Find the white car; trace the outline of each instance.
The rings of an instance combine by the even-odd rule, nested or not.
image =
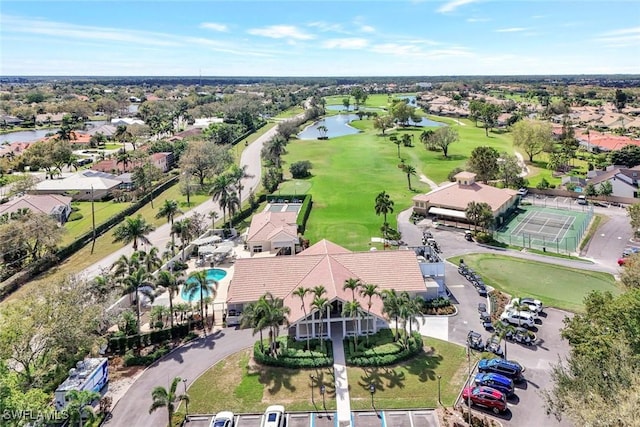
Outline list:
[[[210,427],[234,427],[234,413],[229,411],[224,411],[216,414],[212,419],[210,423]]]
[[[520,311],[520,312],[506,310],[500,317],[500,319],[513,325],[527,327],[532,329],[535,325],[535,320],[531,312]]]
[[[520,188],[517,193],[519,195],[523,197],[527,195],[528,193],[528,189],[526,188]]]
[[[530,311],[535,311],[537,314],[543,311],[544,307],[543,303],[539,300],[532,298],[525,297],[523,298],[512,298],[510,304],[519,304],[523,305],[528,306]]]
[[[263,416],[262,420],[261,427],[284,427],[285,423],[285,410],[284,406],[280,405],[272,405],[267,408]]]
[[[535,307],[527,305],[528,304],[521,303],[519,310],[522,313],[527,313],[531,315],[534,319],[534,320],[538,320],[539,318],[539,313]],[[518,310],[514,304],[510,303],[505,306],[504,311],[517,312]]]

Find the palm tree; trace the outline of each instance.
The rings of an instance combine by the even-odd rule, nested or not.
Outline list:
[[[168,425],[172,426],[172,420],[175,409],[175,402],[185,401],[188,405],[189,401],[189,396],[186,394],[182,394],[178,395],[176,390],[178,385],[182,380],[180,377],[175,377],[172,382],[168,390],[161,386],[155,387],[152,392],[151,395],[153,402],[149,410],[149,414],[160,408],[166,407],[168,411]]]
[[[98,392],[87,390],[71,390],[66,395],[66,399],[69,401],[64,411],[69,415],[70,421],[70,425],[73,426],[77,424],[79,427],[83,427],[83,421],[85,418],[89,421],[93,421],[95,418],[95,414],[93,410],[92,402],[100,398],[100,394]]]
[[[352,292],[352,300],[355,301],[355,294],[356,290],[360,290],[363,284],[358,278],[348,278],[350,279],[346,279],[343,285],[343,290],[350,289]]]
[[[230,193],[226,201],[227,205],[227,209],[229,213],[229,228],[233,228],[233,216],[237,211],[240,207],[241,204],[237,194],[235,193]]]
[[[362,315],[362,309],[359,301],[354,300],[346,302],[343,306],[342,315],[344,316],[351,317],[353,321],[354,338],[354,342],[356,349],[358,345],[357,339],[359,332],[357,326],[357,319]]]
[[[215,299],[218,283],[217,281],[207,278],[207,271],[203,270],[195,271],[189,274],[188,278],[183,288],[186,295],[188,295],[191,301],[196,294],[199,294],[200,300],[200,311],[204,326],[206,320],[204,310],[204,301],[205,293],[213,299]],[[213,313],[213,321],[215,324],[215,313],[212,309]]]
[[[368,321],[373,322],[371,316],[371,312],[372,300],[373,296],[380,296],[380,293],[378,289],[378,285],[374,284],[368,284],[366,283],[361,286],[360,291],[361,296],[368,298],[367,307],[367,311]],[[367,331],[367,347],[369,343],[369,331]]]
[[[152,273],[159,269],[162,265],[162,260],[159,255],[159,249],[153,245],[148,252],[142,251],[139,252],[143,263],[149,273]]]
[[[140,319],[141,315],[141,302],[142,296],[146,296],[152,302],[155,298],[153,291],[154,287],[153,278],[149,272],[147,271],[145,267],[140,267],[133,273],[125,278],[123,281],[124,288],[122,293],[127,294],[134,293],[136,297],[136,312],[138,327],[138,333],[140,333],[141,327]]]
[[[121,255],[119,259],[112,265],[113,276],[118,284],[125,288],[124,280],[127,277],[134,273],[141,265],[141,258],[139,252],[134,252],[129,258],[125,255]],[[132,295],[134,294],[130,294],[130,302],[132,305]]]
[[[328,299],[314,292],[315,296],[311,305],[313,309],[317,310],[319,315],[320,329],[320,337],[319,335],[321,351],[324,351],[324,337],[323,339],[324,331],[324,325],[323,318],[327,308],[331,305]]]
[[[471,200],[468,204],[465,210],[465,214],[467,219],[474,225],[474,231],[476,231],[479,223],[482,212],[482,207],[480,203]]]
[[[175,222],[172,227],[171,234],[180,236],[181,243],[182,255],[181,259],[184,260],[185,256],[184,255],[185,250],[191,237],[191,218],[185,218]]]
[[[209,193],[212,197],[212,201],[217,201],[223,213],[223,224],[227,223],[226,222],[226,212],[228,205],[228,201],[230,197],[233,180],[229,175],[225,174],[221,174],[216,177],[210,190]]]
[[[238,195],[238,200],[240,204],[242,203],[241,190],[245,187],[241,184],[243,179],[252,178],[255,176],[247,173],[247,169],[248,165],[239,166],[234,164],[229,172],[231,179],[235,181],[234,185]]]
[[[165,217],[167,218],[167,222],[173,225],[176,214],[183,214],[184,212],[179,209],[177,200],[167,199],[160,208],[158,212],[154,218],[160,218]]]
[[[299,297],[301,301],[301,307],[303,311],[305,319],[308,321],[306,307],[304,299],[307,294],[311,293],[311,289],[303,287],[304,286],[300,286],[293,291],[293,295]],[[306,326],[307,330],[306,332],[307,338],[307,351],[310,351],[310,344],[309,329],[309,325],[307,322]]]
[[[131,161],[131,155],[127,152],[122,150],[118,152],[117,157],[116,164],[122,163],[123,165],[123,172],[127,173],[127,166]]]
[[[161,270],[156,278],[154,283],[156,287],[161,287],[167,290],[169,298],[170,320],[170,325],[172,329],[174,325],[174,315],[173,300],[173,296],[177,294],[179,288],[184,282],[183,280],[169,271]]]
[[[516,329],[515,327],[508,323],[498,321],[495,325],[495,331],[500,339],[504,344],[504,358],[506,361],[507,357],[507,344],[508,340],[506,338],[507,334],[511,333],[511,334],[515,333]]]
[[[390,196],[385,192],[387,191],[383,191],[376,196],[375,203],[375,211],[378,216],[382,214],[384,219],[383,223],[387,223],[387,214],[393,213],[393,209],[394,203],[390,198]]]
[[[268,292],[260,298],[255,309],[259,316],[264,316],[264,322],[270,329],[269,335],[270,349],[272,353],[275,349],[275,341],[279,334],[280,325],[284,324],[288,326],[287,316],[290,312],[289,307],[284,306],[282,299],[274,297],[270,292]]]
[[[408,188],[411,192],[412,189],[411,184],[411,176],[416,176],[416,168],[413,166],[409,164],[403,164],[402,167],[403,172],[406,174],[408,182]]]
[[[211,227],[212,230],[215,229],[215,221],[219,216],[217,212],[212,210],[209,214],[209,216],[211,219],[212,220]]]
[[[388,138],[397,146],[397,155],[399,159],[400,157],[400,146],[402,143],[402,141],[398,139],[396,135],[392,135]]]
[[[124,222],[116,228],[113,234],[114,238],[113,243],[122,241],[126,244],[133,242],[133,247],[134,251],[138,251],[138,242],[140,241],[146,244],[150,244],[149,240],[146,236],[156,228],[144,219],[140,213],[135,217],[127,217]]]
[[[263,337],[262,331],[268,327],[266,314],[257,301],[246,305],[243,309],[240,320],[240,327],[245,328],[252,327],[254,336],[258,332],[260,336],[260,350],[264,352]]]
[[[394,339],[397,340],[399,337],[398,325],[398,321],[400,316],[400,309],[402,302],[399,296],[394,289],[386,289],[382,291],[383,307],[383,312],[386,313],[390,321],[392,317],[395,321],[395,335]]]

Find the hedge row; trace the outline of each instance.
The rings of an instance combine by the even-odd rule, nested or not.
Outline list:
[[[298,212],[297,221],[298,231],[303,234],[304,234],[306,228],[306,224],[311,211],[312,203],[312,198],[311,194],[306,194],[301,207],[299,214]]]
[[[135,355],[129,352],[124,356],[124,366],[148,366],[165,355],[170,351],[168,347],[162,346],[157,349],[153,352],[147,355],[143,356],[139,355]]]
[[[371,351],[348,353],[346,356],[346,361],[348,365],[362,367],[376,367],[393,365],[409,359],[415,356],[421,352],[423,348],[423,343],[422,338],[419,333],[413,333],[408,342],[408,347],[397,346],[395,352],[389,351],[390,346],[385,346],[386,351],[378,353],[374,347]]]
[[[136,349],[140,349],[154,345],[161,344],[174,339],[179,339],[187,336],[192,328],[192,323],[187,323],[174,326],[175,327],[128,336],[117,336],[109,339],[108,347],[108,351],[113,354],[123,355],[129,350]]]
[[[254,346],[254,359],[259,363],[265,365],[292,369],[303,368],[311,368],[328,367],[333,365],[333,358],[330,352],[331,347],[330,342],[326,344],[328,354],[314,351],[310,352],[286,346],[286,341],[278,340],[278,348],[275,355],[269,354],[269,345],[262,347],[260,341],[256,342]]]

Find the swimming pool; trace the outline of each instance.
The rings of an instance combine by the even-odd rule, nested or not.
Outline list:
[[[227,276],[227,272],[221,269],[214,268],[206,270],[206,275],[207,281],[214,281],[218,282]],[[199,291],[191,295],[186,293],[183,286],[181,291],[180,296],[184,301],[190,302],[199,301],[200,297],[200,293]],[[210,295],[209,290],[203,289],[203,297],[209,297]],[[194,277],[187,279],[187,284],[195,281]]]

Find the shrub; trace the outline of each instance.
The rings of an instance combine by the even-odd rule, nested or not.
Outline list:
[[[296,342],[285,337],[280,337],[276,342],[277,347],[274,354],[271,353],[268,345],[261,346],[260,340],[254,344],[254,360],[262,365],[281,367],[292,369],[305,368],[328,367],[333,365],[333,359],[330,353],[331,346],[329,342],[326,342],[325,347],[327,353],[316,351],[306,351],[306,342],[300,341]],[[317,346],[319,346],[319,340],[312,340]]]
[[[165,355],[169,353],[169,347],[161,346],[151,353],[144,356],[139,355],[135,355],[130,351],[125,354],[124,359],[124,366],[148,366]]]
[[[300,178],[305,178],[310,176],[310,170],[312,167],[312,163],[306,160],[304,161],[300,161],[292,163],[290,167],[290,171],[292,175],[292,177],[297,179]]]
[[[81,213],[77,211],[73,211],[69,216],[67,221],[74,221],[82,219],[83,217],[82,213]]]
[[[549,182],[544,178],[541,179],[541,180],[536,186],[537,189],[548,189],[549,187]]]
[[[482,232],[477,232],[475,236],[476,241],[480,243],[489,243],[493,242],[493,238],[491,234],[490,233]]]
[[[408,340],[408,348],[402,342],[394,342],[391,329],[385,329],[374,335],[369,336],[369,348],[365,348],[367,345],[366,338],[360,337],[358,341],[358,347],[354,349],[354,341],[352,337],[346,338],[345,341],[346,360],[348,365],[363,367],[372,366],[386,366],[395,364],[410,359],[422,351],[423,345],[422,338],[419,333],[414,332]]]

